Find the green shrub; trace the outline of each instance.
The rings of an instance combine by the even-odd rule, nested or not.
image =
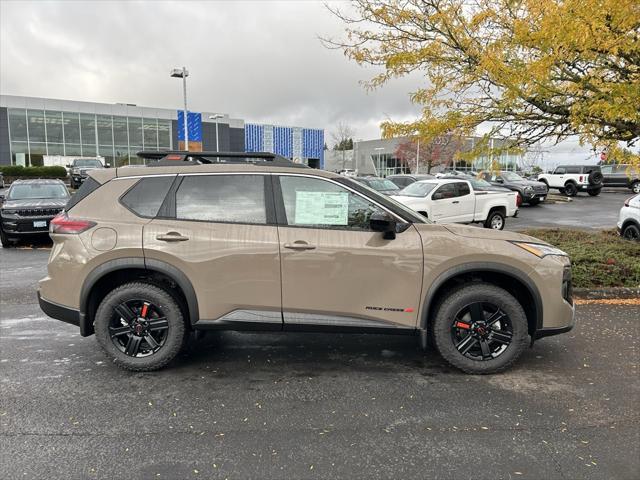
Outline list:
[[[5,177],[20,178],[65,178],[67,175],[67,171],[64,167],[58,166],[46,166],[26,167],[14,165],[8,166],[0,166],[0,172],[2,172]]]

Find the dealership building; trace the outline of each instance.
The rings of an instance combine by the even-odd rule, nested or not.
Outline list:
[[[115,166],[144,163],[135,153],[143,150],[173,150],[184,149],[183,111],[178,110],[140,106],[120,103],[110,104],[5,95],[0,95],[0,165],[65,165],[70,157],[101,157],[105,163]],[[320,129],[248,123],[241,119],[224,114],[188,111],[188,137],[189,149],[198,151],[273,152],[315,168],[324,168],[324,131]]]

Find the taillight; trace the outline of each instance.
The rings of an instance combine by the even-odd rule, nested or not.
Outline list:
[[[517,194],[516,206],[519,207],[520,207],[522,203],[522,198],[520,194],[518,193]]]
[[[583,178],[582,174],[579,178],[579,182],[582,183],[583,182]]]
[[[634,196],[627,198],[624,203],[625,208],[630,206],[630,201],[636,197]]]
[[[91,228],[97,224],[91,221],[81,219],[69,218],[65,211],[52,219],[50,223],[50,233],[63,234],[79,234]]]

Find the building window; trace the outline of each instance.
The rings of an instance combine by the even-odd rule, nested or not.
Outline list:
[[[62,112],[63,119],[65,144],[73,144],[80,145],[80,132],[79,117],[78,113],[66,112]]]
[[[27,132],[26,111],[23,109],[9,109],[8,112],[11,141],[27,142],[28,137]]]
[[[38,110],[27,110],[27,111],[29,142],[37,142],[46,143],[45,124],[44,111]]]
[[[144,148],[147,149],[156,150],[158,147],[157,119],[143,118],[144,139]]]
[[[128,119],[129,142],[129,146],[133,148],[134,147],[141,149],[143,144],[142,125],[142,118],[130,117]]]
[[[158,145],[160,149],[171,149],[171,131],[172,125],[170,120],[158,120]]]
[[[27,142],[19,142],[11,141],[11,153],[12,157],[11,162],[14,165],[28,166],[28,155],[29,154]]]
[[[96,134],[96,122],[95,115],[89,114],[80,114],[80,127],[81,137],[83,148],[83,155],[91,156],[95,156]],[[93,146],[93,155],[85,153],[84,150],[85,145],[88,146]],[[91,151],[91,148],[86,150]]]
[[[115,145],[126,146],[128,145],[127,118],[125,117],[113,116],[113,131],[114,143]]]
[[[63,126],[62,112],[50,111],[45,111],[46,136],[48,144],[54,143],[58,143],[62,144],[64,141],[63,130]]]
[[[109,146],[112,150],[113,143],[113,139],[112,120],[111,116],[99,115],[97,117],[97,126],[98,144],[100,145]]]
[[[47,153],[46,148],[46,144],[43,142],[31,142],[30,140],[29,145],[30,152],[29,159],[29,164],[32,166],[43,166],[44,162],[44,157]]]

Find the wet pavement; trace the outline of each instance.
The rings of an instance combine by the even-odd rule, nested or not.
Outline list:
[[[217,333],[196,342],[167,369],[153,373],[128,373],[113,366],[100,352],[93,337],[81,338],[76,327],[46,318],[36,305],[35,284],[44,275],[48,249],[0,249],[0,462],[3,478],[125,478],[129,479],[240,478],[316,478],[633,479],[640,470],[640,386],[639,363],[640,307],[636,305],[578,305],[577,328],[567,334],[542,340],[527,350],[513,370],[495,376],[468,376],[450,368],[433,352],[422,353],[413,337],[361,335]]]

